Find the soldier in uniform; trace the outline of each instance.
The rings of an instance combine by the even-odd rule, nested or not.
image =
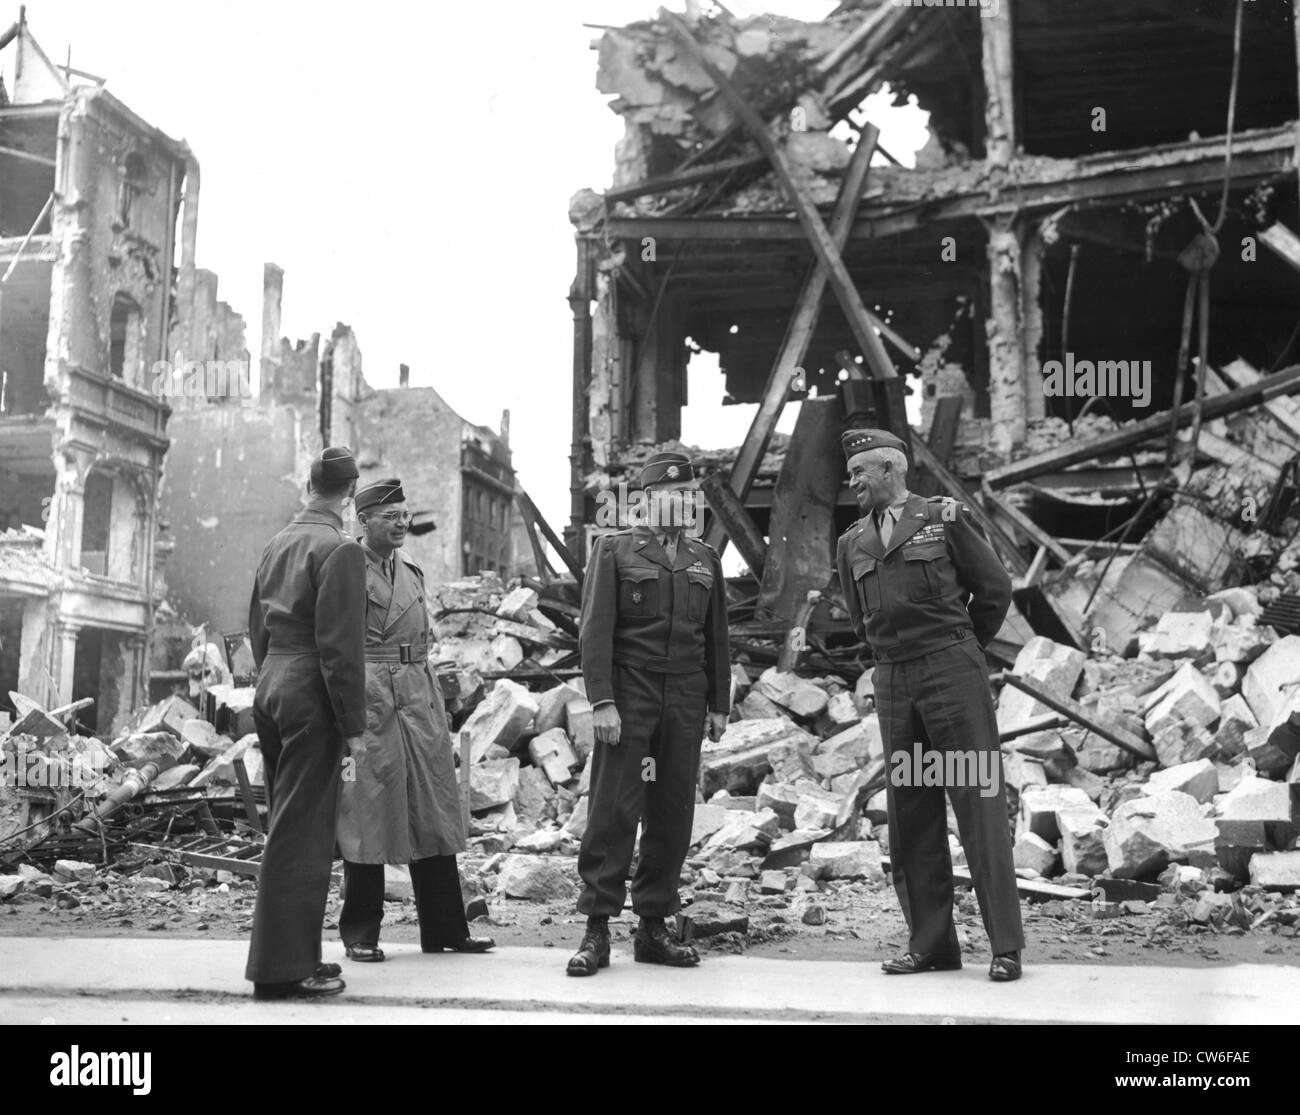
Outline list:
[[[321,934],[334,854],[336,813],[345,743],[359,736],[365,725],[365,561],[361,547],[343,532],[342,512],[355,490],[358,469],[347,447],[327,447],[310,468],[309,505],[267,544],[258,567],[250,605],[250,640],[258,674],[253,716],[265,762],[270,811],[269,830],[262,858],[246,974],[258,998],[318,997],[343,991],[339,966],[320,964]]]
[[[344,903],[338,927],[349,959],[368,963],[386,959],[378,944],[383,913],[384,864],[409,864],[423,952],[482,952],[494,947],[492,938],[469,936],[456,859],[467,844],[441,688],[428,665],[429,629],[422,569],[402,551],[411,517],[399,479],[375,481],[357,492],[354,504],[364,532],[361,541],[366,567],[365,665],[366,687],[366,730],[351,753],[340,796],[337,836],[344,863]]]
[[[584,886],[577,905],[588,921],[579,950],[568,962],[567,974],[587,977],[610,963],[609,917],[622,912],[638,822],[642,824],[638,865],[631,884],[632,906],[640,918],[633,949],[636,961],[686,967],[699,963],[698,953],[668,930],[664,919],[679,910],[678,880],[689,847],[702,738],[718,739],[726,727],[730,702],[730,674],[725,584],[717,551],[684,534],[684,505],[695,482],[690,460],[680,453],[658,453],[645,464],[640,479],[649,502],[649,522],[598,540],[585,574],[580,629],[580,650],[588,697],[594,706],[596,744],[593,752],[588,821],[577,864]]]
[[[1011,601],[1010,577],[964,505],[944,497],[924,498],[907,492],[904,442],[884,430],[847,430],[842,440],[852,486],[864,515],[837,542],[837,569],[855,631],[873,651],[875,699],[888,763],[887,800],[892,876],[909,929],[909,951],[881,965],[887,974],[907,974],[962,967],[953,917],[953,886],[943,786],[923,785],[918,773],[896,786],[894,751],[910,752],[917,741],[923,749],[984,759],[964,766],[993,772],[997,792],[974,784],[947,786],[993,955],[988,975],[997,982],[1019,979],[1024,942],[1003,783],[999,740],[983,648],[1001,628]]]

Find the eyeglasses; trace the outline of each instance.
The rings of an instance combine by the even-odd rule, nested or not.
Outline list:
[[[407,526],[413,519],[413,513],[406,511],[401,512],[393,512],[375,515],[374,518],[388,525],[393,525],[400,523]]]

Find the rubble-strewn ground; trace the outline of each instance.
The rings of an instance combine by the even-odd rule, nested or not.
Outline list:
[[[1169,896],[1170,905],[1153,904],[1146,913],[1119,913],[1086,901],[1021,902],[1027,939],[1026,963],[1139,963],[1183,965],[1248,963],[1300,964],[1300,918],[1293,903],[1289,913],[1251,931],[1229,924],[1191,924],[1197,898]],[[194,939],[247,937],[253,908],[256,884],[243,878],[216,885],[212,872],[176,872],[187,876],[173,889],[154,890],[154,881],[135,882],[108,871],[91,883],[41,886],[0,906],[0,936],[47,936],[56,935],[137,937],[148,931]],[[882,883],[855,882],[830,885],[811,900],[825,910],[824,925],[803,924],[808,899],[763,895],[744,907],[707,904],[732,915],[748,914],[748,934],[730,933],[700,940],[705,956],[720,951],[798,960],[859,960],[873,964],[905,947],[905,926],[892,888]],[[474,922],[474,931],[492,934],[499,944],[554,947],[559,964],[576,945],[583,922],[569,901],[544,903],[494,898],[488,918]],[[970,965],[986,965],[988,952],[974,895],[960,889],[956,923]],[[386,903],[384,941],[415,944],[418,934],[414,905],[409,901]],[[334,940],[340,904],[335,887],[327,909],[325,940]],[[615,941],[628,939],[636,922],[629,912],[613,926]],[[1269,901],[1251,888],[1242,893],[1246,903]],[[467,861],[467,897],[473,889],[473,861]]]

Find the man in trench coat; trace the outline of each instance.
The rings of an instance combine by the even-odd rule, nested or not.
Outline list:
[[[250,644],[258,670],[253,718],[265,761],[269,806],[269,829],[261,865],[246,974],[258,998],[297,998],[336,994],[345,988],[337,965],[320,965],[321,931],[331,877],[341,766],[348,739],[358,738],[365,724],[364,604],[364,557],[361,547],[343,532],[342,511],[354,492],[358,471],[347,447],[329,447],[310,467],[309,505],[267,544],[259,564],[250,601]]]
[[[451,743],[441,689],[428,665],[429,631],[422,569],[402,551],[411,517],[399,479],[387,479],[370,484],[356,493],[355,505],[364,533],[360,543],[365,556],[366,602],[365,626],[366,730],[345,764],[337,827],[338,844],[344,860],[344,904],[338,927],[350,960],[369,962],[385,960],[378,944],[383,913],[384,864],[409,864],[424,952],[482,952],[493,947],[492,938],[469,936],[455,855],[467,846]]]

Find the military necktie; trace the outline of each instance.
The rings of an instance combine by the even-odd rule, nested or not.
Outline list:
[[[663,542],[663,547],[672,562],[675,562],[677,550],[677,536],[673,533],[666,533]]]
[[[888,509],[877,513],[877,524],[883,546],[887,546],[892,535],[893,521]]]

